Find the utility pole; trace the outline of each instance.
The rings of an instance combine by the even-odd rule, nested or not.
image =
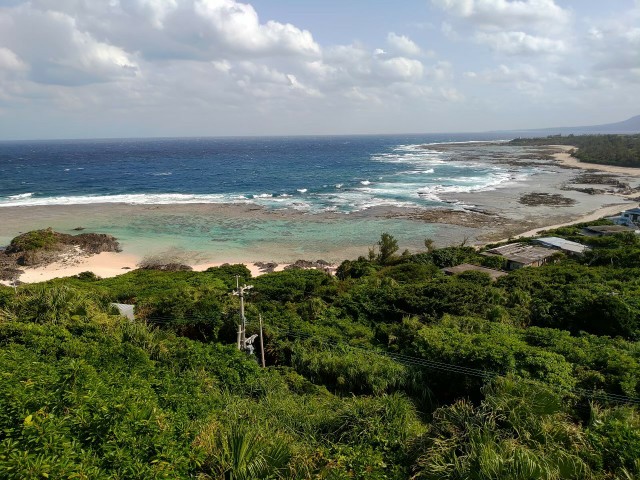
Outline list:
[[[263,337],[263,326],[261,314],[259,316],[259,326],[260,328],[259,333],[260,345],[261,353],[262,367],[264,368],[266,367],[265,360],[264,344]]]
[[[232,293],[240,297],[240,321],[238,333],[238,350],[246,350],[246,320],[244,308],[244,294],[245,290],[248,290],[254,287],[251,285],[244,285],[240,288],[239,281],[239,277],[240,276],[236,275],[236,290]]]

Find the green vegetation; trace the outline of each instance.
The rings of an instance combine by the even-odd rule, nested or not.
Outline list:
[[[536,146],[553,145],[566,145],[575,146],[577,150],[570,153],[582,162],[640,168],[640,134],[629,135],[613,134],[606,135],[555,135],[542,138],[520,138],[510,141],[509,145],[532,145]]]
[[[27,252],[41,249],[46,250],[50,250],[56,248],[59,243],[58,235],[50,228],[47,229],[32,231],[22,234],[14,238],[6,250],[9,253]]]
[[[205,272],[139,270],[106,280],[87,274],[14,289],[0,287],[0,470],[5,478],[124,478],[274,479],[279,478],[464,479],[631,479],[640,476],[640,243],[636,236],[582,237],[579,226],[558,229],[553,234],[590,244],[592,250],[583,257],[562,257],[553,265],[521,269],[494,282],[485,274],[473,271],[448,278],[439,269],[462,263],[484,264],[487,258],[466,246],[437,249],[428,241],[425,253],[397,255],[398,243],[385,233],[371,255],[342,263],[335,278],[318,270],[286,270],[251,279],[249,270],[239,265],[212,268]],[[253,285],[247,304],[248,334],[256,333],[258,312],[264,317],[267,369],[234,348],[238,317],[238,298],[231,295],[237,276]],[[132,323],[116,315],[109,302],[136,303],[138,319]]]

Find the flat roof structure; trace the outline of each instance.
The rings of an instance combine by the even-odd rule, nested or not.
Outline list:
[[[499,278],[503,276],[508,275],[508,273],[498,270],[480,266],[471,264],[462,264],[457,266],[444,268],[442,270],[445,274],[450,275],[456,275],[468,271],[476,271],[488,274],[493,280],[497,280]]]
[[[488,250],[485,254],[490,255],[499,255],[504,257],[509,261],[524,265],[529,265],[542,262],[555,254],[555,250],[541,246],[531,245],[520,243],[514,243]]]
[[[538,243],[546,247],[560,250],[575,254],[581,254],[588,250],[588,247],[579,243],[571,241],[558,237],[543,237],[532,240],[533,242]]]
[[[588,226],[583,229],[583,233],[587,235],[611,235],[619,233],[637,232],[634,228],[622,225],[598,225],[596,226]]]

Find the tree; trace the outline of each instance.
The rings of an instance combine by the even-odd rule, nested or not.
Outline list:
[[[425,238],[424,243],[426,249],[429,254],[435,250],[435,243],[433,239],[429,238]]]
[[[394,255],[399,249],[397,240],[390,234],[385,232],[381,235],[380,239],[377,243],[379,250],[377,260],[379,263],[384,265],[389,263],[393,258]]]

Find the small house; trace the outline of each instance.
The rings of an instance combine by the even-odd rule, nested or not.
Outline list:
[[[558,251],[541,246],[518,243],[514,243],[488,250],[482,254],[486,256],[494,256],[498,255],[506,258],[506,270],[510,271],[525,267],[535,267],[540,266],[548,262]]]

